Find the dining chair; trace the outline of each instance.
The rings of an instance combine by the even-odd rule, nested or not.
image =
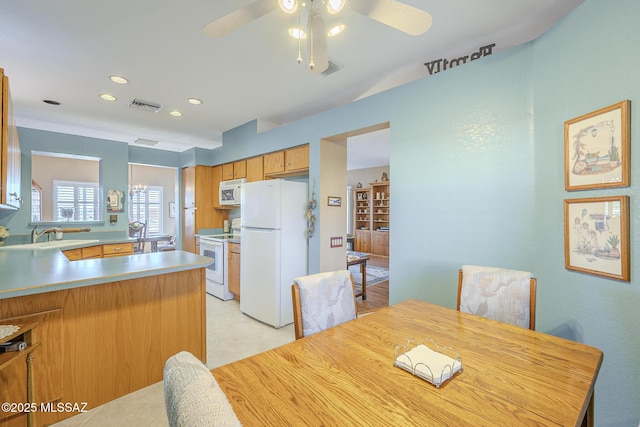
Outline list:
[[[165,405],[170,427],[197,426],[237,426],[241,425],[226,396],[207,367],[190,352],[182,351],[169,358],[165,364],[163,375],[163,382]]]
[[[173,251],[176,249],[175,242],[175,235],[172,235],[167,243],[168,244],[160,245],[158,247],[158,251],[160,252],[169,251]]]
[[[134,247],[134,253],[144,253],[145,245],[145,241],[147,234],[147,222],[134,221],[129,224],[129,236],[137,239],[136,243]]]
[[[536,292],[537,280],[530,272],[493,267],[470,265],[463,265],[459,272],[458,282],[457,311],[465,312],[535,330]]]
[[[295,338],[299,339],[356,318],[356,307],[353,283],[353,278],[348,270],[340,270],[338,271],[319,273],[295,278],[292,287],[292,299],[293,305]]]

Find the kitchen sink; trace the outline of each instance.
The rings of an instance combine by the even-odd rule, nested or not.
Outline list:
[[[4,246],[0,247],[0,250],[36,250],[58,248],[58,249],[77,246],[81,246],[87,244],[99,242],[98,239],[89,240],[91,239],[85,239],[83,240],[59,240],[25,244],[14,245]]]

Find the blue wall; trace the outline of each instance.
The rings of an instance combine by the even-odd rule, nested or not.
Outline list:
[[[126,193],[128,188],[128,162],[170,167],[179,167],[191,160],[180,153],[137,147],[130,147],[126,143],[24,128],[18,128],[22,156],[21,167],[22,180],[21,185],[24,201],[23,208],[17,211],[0,211],[0,222],[11,230],[11,239],[16,243],[27,242],[30,236],[31,229],[29,225],[30,219],[31,151],[38,151],[89,156],[100,158],[103,187],[106,195],[106,189],[117,189]],[[118,213],[118,222],[114,225],[109,223],[106,202],[103,208],[103,218],[105,222],[101,224],[91,224],[91,234],[102,233],[98,238],[104,239],[111,238],[121,238],[128,235],[128,216],[126,212]],[[82,234],[73,236],[82,239]]]
[[[596,426],[637,426],[640,419],[640,332],[640,276],[636,267],[640,264],[640,256],[635,249],[640,238],[639,174],[632,166],[632,186],[618,190],[564,191],[563,122],[622,100],[640,101],[640,31],[638,27],[640,4],[637,0],[588,0],[538,40],[258,135],[254,121],[224,134],[224,147],[208,152],[193,150],[168,159],[176,165],[216,164],[310,142],[310,188],[316,181],[316,194],[320,194],[320,139],[387,121],[391,122],[391,149],[390,170],[392,209],[390,252],[390,304],[414,297],[453,308],[456,301],[457,271],[462,264],[474,263],[533,271],[538,279],[537,330],[590,344],[604,351],[604,361],[596,387]],[[563,199],[623,194],[631,197],[631,283],[622,282],[564,270]],[[110,185],[126,188],[126,156],[138,156],[125,151],[110,174]],[[310,271],[318,270],[320,243],[316,236],[310,240]],[[632,108],[632,144],[640,138],[640,115]],[[638,165],[640,153],[632,148],[632,165]]]
[[[638,55],[640,3],[636,0],[588,0],[538,40],[256,136],[246,127],[224,134],[224,144],[246,154],[259,152],[258,146],[311,142],[310,182],[317,178],[320,139],[385,121],[391,122],[391,148],[390,171],[392,206],[390,253],[390,304],[413,297],[455,308],[457,272],[462,264],[473,263],[533,271],[538,278],[537,329],[600,348],[606,354],[596,386],[596,424],[600,426],[637,426],[640,419],[640,332],[640,278],[635,267],[640,263],[635,247],[640,238],[638,210],[639,180],[637,171],[632,170],[632,186],[623,189],[564,192],[564,121],[626,99],[640,101],[640,59]],[[622,282],[564,270],[563,199],[612,194],[631,196],[631,283]],[[310,269],[319,250],[319,242],[312,239]],[[632,125],[632,144],[639,139],[638,126]],[[638,150],[632,150],[632,165],[638,165]],[[640,123],[640,116],[632,110],[632,123]]]

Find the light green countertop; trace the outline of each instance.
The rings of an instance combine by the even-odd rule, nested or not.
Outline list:
[[[15,297],[117,281],[206,267],[214,261],[210,258],[179,250],[174,251],[140,254],[127,256],[69,261],[59,248],[49,248],[33,250],[0,250],[0,299]],[[92,243],[73,245],[77,247],[94,245],[98,242],[90,241]],[[116,243],[104,240],[98,244]],[[63,247],[64,251],[72,247]]]

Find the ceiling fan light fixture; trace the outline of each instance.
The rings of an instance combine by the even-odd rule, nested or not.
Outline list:
[[[298,7],[298,3],[297,0],[278,0],[278,4],[281,10],[286,13],[288,14],[292,14],[296,12]]]
[[[294,38],[300,40],[306,39],[307,35],[306,35],[305,31],[300,28],[293,27],[288,30],[289,35]]]
[[[345,27],[345,25],[343,24],[340,24],[333,26],[327,33],[329,37],[332,37],[337,35],[344,31]]]
[[[331,14],[336,14],[340,12],[344,7],[346,3],[346,0],[327,0],[327,11]]]

